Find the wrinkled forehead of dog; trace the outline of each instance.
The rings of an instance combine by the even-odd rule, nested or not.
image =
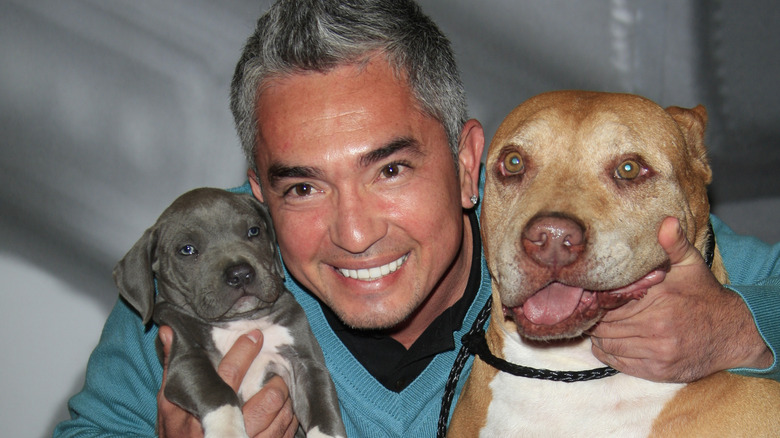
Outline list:
[[[273,241],[275,237],[273,231],[271,219],[266,207],[251,195],[239,193],[233,193],[225,190],[213,188],[198,188],[185,193],[179,197],[162,213],[157,222],[161,233],[165,234],[165,228],[170,227],[177,230],[187,229],[206,233],[214,235],[225,232],[234,232],[245,233],[250,227],[260,227],[263,235]]]
[[[522,136],[547,134],[558,137],[577,136],[575,140],[596,140],[601,134],[608,141],[621,138],[631,142],[639,143],[651,141],[658,147],[668,149],[667,153],[685,148],[685,139],[675,119],[666,111],[654,102],[640,96],[627,94],[565,90],[545,93],[532,97],[514,109],[501,124],[493,138],[497,144],[491,145],[492,150],[503,142],[533,140]],[[574,141],[570,143],[573,148],[578,141]]]

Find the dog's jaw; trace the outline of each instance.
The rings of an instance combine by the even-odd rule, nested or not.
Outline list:
[[[653,270],[642,278],[623,287],[607,291],[590,291],[580,287],[570,286],[557,282],[552,282],[532,295],[520,305],[503,305],[504,316],[513,320],[520,335],[532,340],[545,341],[577,337],[597,323],[607,310],[621,306],[629,301],[642,298],[649,287],[662,281],[666,273],[661,270]]]

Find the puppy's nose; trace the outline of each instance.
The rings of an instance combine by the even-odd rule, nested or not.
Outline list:
[[[251,284],[255,277],[255,271],[248,263],[242,263],[228,268],[225,272],[225,281],[228,286],[235,288],[239,288]]]
[[[577,222],[569,218],[557,215],[548,215],[535,218],[528,224],[523,232],[522,241],[524,250],[537,264],[547,267],[559,268],[569,265],[576,261],[585,246],[584,230]]]

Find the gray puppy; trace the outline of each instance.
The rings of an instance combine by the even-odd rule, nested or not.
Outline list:
[[[335,387],[325,366],[323,354],[309,326],[303,310],[284,286],[282,266],[276,250],[274,231],[266,208],[252,196],[202,187],[186,193],[174,201],[117,265],[114,271],[114,278],[122,296],[139,312],[144,322],[170,326],[174,332],[165,387],[165,397],[199,418],[206,438],[247,437],[240,405],[254,394],[274,375],[280,375],[289,387],[294,411],[301,426],[298,433],[318,437],[345,437]],[[263,347],[245,377],[237,395],[217,374],[216,366],[237,338],[256,328],[264,333]],[[162,361],[162,351],[158,342],[158,353]]]

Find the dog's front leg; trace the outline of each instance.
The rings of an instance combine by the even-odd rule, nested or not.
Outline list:
[[[294,408],[300,423],[304,428],[308,436],[335,437],[347,437],[343,424],[335,387],[328,371],[322,362],[305,357],[299,357],[293,365],[292,375],[294,382],[292,389]]]
[[[210,360],[202,351],[192,350],[181,354],[171,354],[164,392],[166,398],[199,418],[204,432],[204,438],[248,438],[238,397],[231,387],[221,379]]]

